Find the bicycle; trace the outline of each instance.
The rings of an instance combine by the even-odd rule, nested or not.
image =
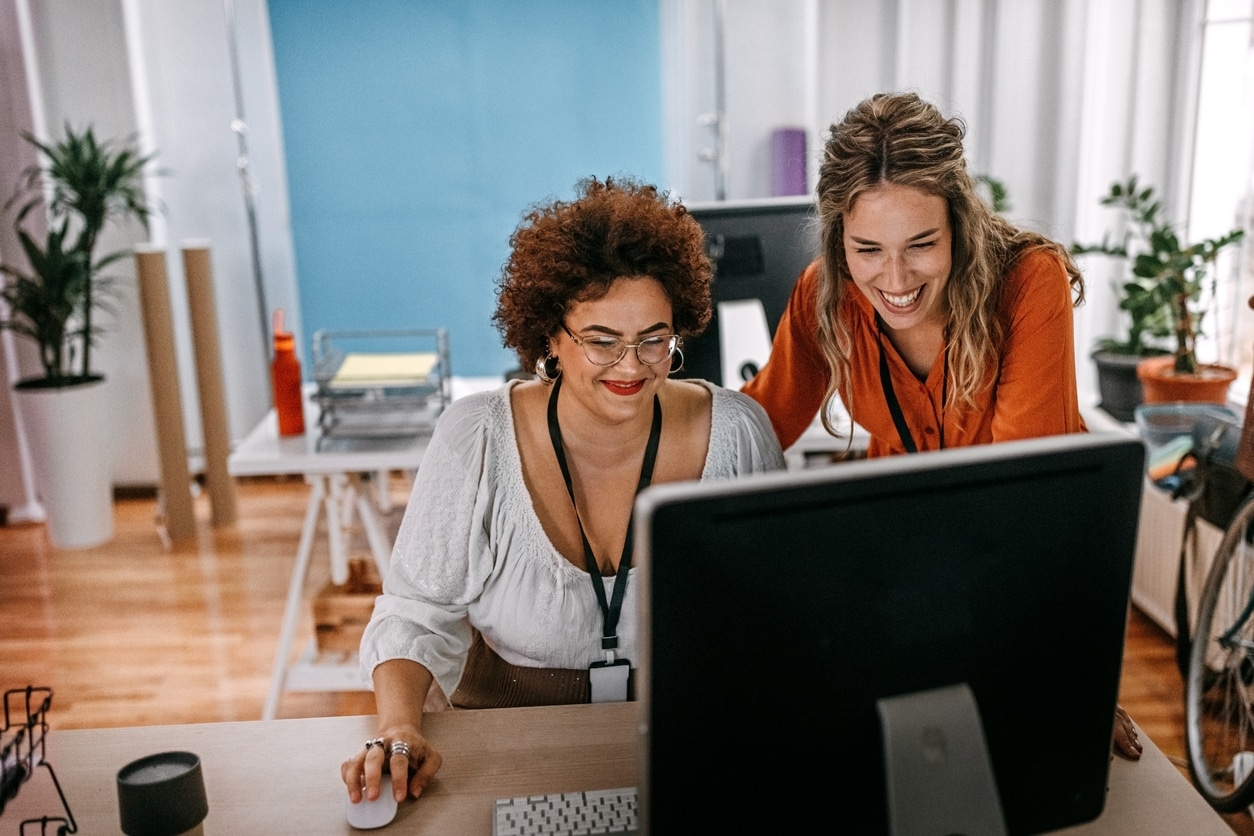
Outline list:
[[[1189,771],[1198,790],[1217,812],[1231,813],[1249,809],[1254,801],[1254,494],[1248,494],[1226,525],[1200,595],[1185,675],[1186,741]],[[1254,474],[1254,423],[1250,417],[1253,408],[1247,407],[1234,467],[1249,480]],[[1254,405],[1254,384],[1252,380],[1249,404]]]
[[[1198,789],[1216,810],[1235,813],[1254,804],[1254,617],[1254,545],[1250,541],[1254,519],[1254,499],[1247,499],[1226,529],[1200,597],[1194,638],[1186,676],[1186,734],[1189,768]]]

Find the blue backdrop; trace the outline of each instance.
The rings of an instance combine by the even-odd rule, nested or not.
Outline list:
[[[302,318],[306,341],[317,329],[449,328],[454,374],[497,375],[516,365],[491,323],[497,279],[508,252],[508,238],[529,205],[553,197],[569,198],[580,177],[632,174],[658,184],[663,174],[657,0],[473,0],[269,0],[285,149]]]

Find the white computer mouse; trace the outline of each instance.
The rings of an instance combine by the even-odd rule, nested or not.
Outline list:
[[[345,794],[346,804],[346,816],[348,824],[355,829],[375,829],[386,826],[394,819],[398,806],[392,792],[390,776],[384,775],[385,782],[378,797],[372,801],[366,798],[364,791],[360,801],[354,804]]]

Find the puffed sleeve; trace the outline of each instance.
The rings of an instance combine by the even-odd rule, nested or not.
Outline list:
[[[494,490],[486,465],[492,416],[488,403],[494,392],[469,396],[452,403],[441,416],[419,469],[393,550],[390,567],[360,645],[361,670],[368,680],[376,664],[395,658],[410,659],[427,667],[446,694],[452,694],[461,676],[472,637],[466,610],[478,598],[493,568],[489,526]]]
[[[1035,251],[1023,255],[1010,274],[1004,306],[1010,329],[1002,352],[992,426],[993,441],[1003,441],[1085,431],[1085,427],[1079,410],[1074,351],[1072,294],[1066,270],[1058,257],[1046,251]]]
[[[758,402],[742,393],[711,385],[714,398],[712,410],[710,449],[703,478],[724,478],[783,469],[785,462],[780,444],[766,412]]]

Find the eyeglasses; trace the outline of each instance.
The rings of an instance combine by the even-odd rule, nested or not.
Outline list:
[[[576,337],[563,323],[562,327],[572,341],[581,347],[589,362],[598,366],[613,366],[622,360],[628,349],[634,348],[640,364],[651,366],[669,359],[682,342],[682,338],[675,334],[650,336],[633,345],[613,336],[595,336],[582,338]]]

